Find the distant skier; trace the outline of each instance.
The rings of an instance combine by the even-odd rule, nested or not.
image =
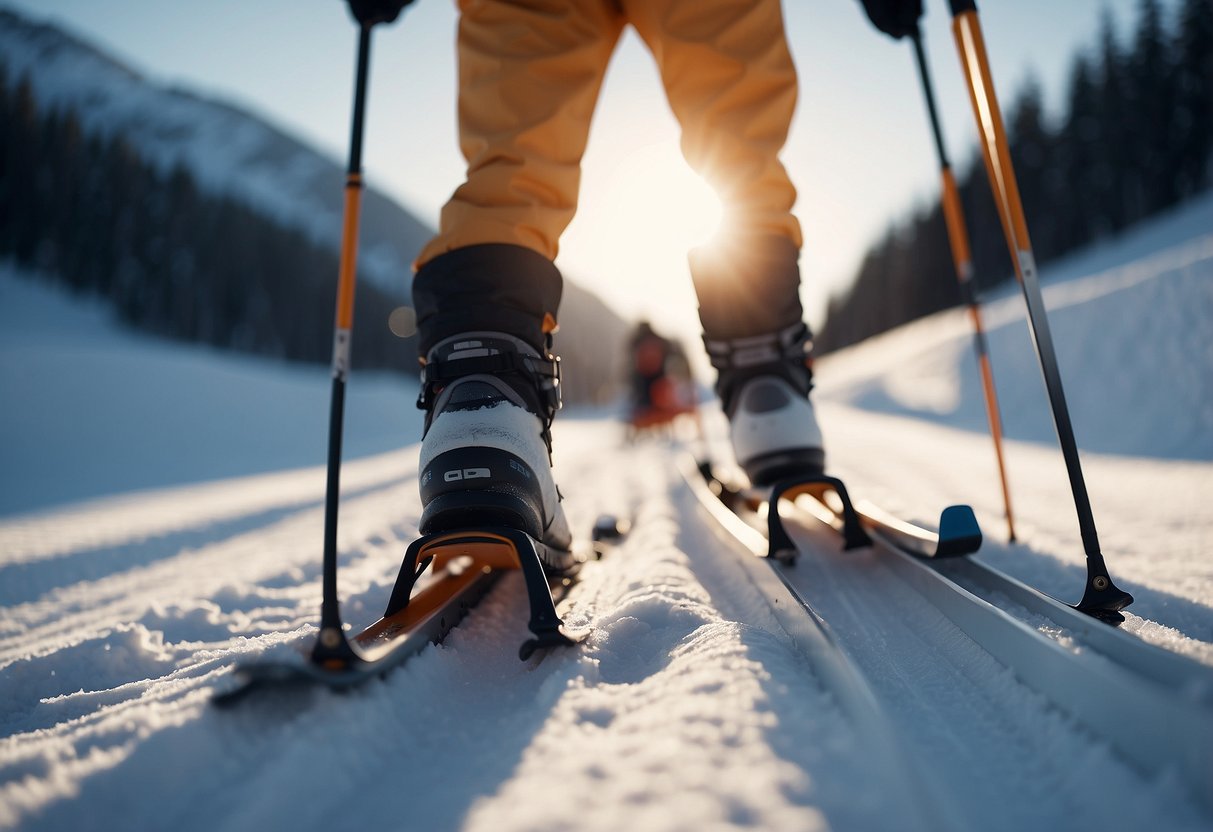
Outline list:
[[[735,458],[755,483],[764,485],[791,471],[818,470],[824,466],[823,442],[811,402],[810,336],[799,300],[801,229],[791,210],[797,193],[779,159],[797,100],[797,77],[786,42],[780,0],[462,0],[458,36],[460,144],[468,162],[467,178],[442,210],[439,233],[419,254],[413,291],[424,370],[420,405],[427,411],[421,457],[422,533],[486,523],[514,525],[547,544],[566,549],[572,541],[551,472],[551,422],[560,404],[558,364],[552,349],[563,279],[553,263],[561,234],[573,217],[590,121],[610,58],[625,26],[631,24],[655,57],[671,108],[682,126],[681,147],[690,166],[715,188],[725,208],[724,230],[716,241],[689,253],[707,354],[718,373],[716,389],[730,422]],[[870,18],[880,30],[898,38],[916,31],[922,0],[862,0]],[[362,23],[392,20],[410,0],[348,0]]]
[[[648,321],[640,321],[628,342],[630,403],[628,421],[632,433],[668,424],[681,415],[694,413],[696,404],[693,383],[688,362],[680,344],[658,334]]]

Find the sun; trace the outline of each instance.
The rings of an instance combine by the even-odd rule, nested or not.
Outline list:
[[[586,171],[577,218],[561,243],[561,257],[566,271],[625,314],[660,321],[687,334],[697,330],[696,304],[687,266],[687,251],[712,239],[722,222],[723,212],[720,200],[706,182],[691,170],[681,155],[676,139],[668,139],[629,148],[613,155],[609,162]]]
[[[605,198],[606,208],[612,212],[615,228],[626,231],[627,237],[639,252],[662,255],[671,248],[683,254],[691,248],[709,241],[718,229],[723,213],[719,198],[706,182],[691,170],[683,158],[676,143],[669,141],[640,147],[627,155],[613,170]]]

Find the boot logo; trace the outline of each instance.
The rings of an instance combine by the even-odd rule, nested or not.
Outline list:
[[[491,471],[487,468],[465,468],[446,471],[443,478],[445,482],[455,482],[474,479],[491,478]]]

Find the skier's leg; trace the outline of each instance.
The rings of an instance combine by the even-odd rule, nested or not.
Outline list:
[[[715,188],[725,208],[720,238],[690,253],[690,265],[709,354],[719,373],[717,389],[730,419],[735,455],[754,481],[766,481],[796,470],[820,469],[823,465],[822,440],[808,395],[813,383],[807,361],[811,343],[799,299],[801,230],[791,210],[797,195],[779,158],[789,129],[797,97],[797,77],[786,42],[780,0],[625,0],[624,8],[657,61],[672,109],[682,125],[682,150],[689,164]]]
[[[580,178],[580,162],[585,149],[590,121],[609,60],[624,24],[613,0],[462,0],[458,36],[460,148],[468,162],[467,178],[442,210],[439,233],[418,256],[418,267],[444,253],[471,245],[499,243],[522,245],[554,261],[559,237],[574,215]]]
[[[420,462],[423,532],[487,524],[515,526],[555,548],[567,548],[571,538],[550,469],[550,426],[559,402],[556,363],[549,350],[563,281],[554,264],[559,236],[573,216],[589,122],[609,58],[623,25],[613,0],[464,0],[459,30],[460,144],[469,164],[467,179],[443,209],[439,233],[420,254],[413,290],[425,376],[421,404],[428,414]]]
[[[610,56],[624,24],[612,0],[462,0],[458,39],[459,69],[459,123],[461,148],[468,161],[467,178],[442,210],[439,232],[419,254],[413,288],[422,357],[439,341],[465,331],[500,330],[527,341],[536,350],[544,349],[545,332],[553,329],[563,282],[554,265],[559,237],[573,216],[590,119]]]
[[[623,0],[628,17],[655,57],[671,106],[682,127],[681,148],[690,166],[718,192],[725,210],[725,224],[738,234],[783,236],[800,249],[801,229],[791,210],[797,194],[779,158],[788,133],[797,98],[797,77],[785,38],[780,0]]]

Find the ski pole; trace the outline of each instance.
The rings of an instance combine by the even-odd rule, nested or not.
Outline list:
[[[950,0],[953,33],[968,86],[988,175],[1018,280],[1026,300],[1029,328],[1033,337],[1074,499],[1087,563],[1087,580],[1082,600],[1075,607],[1081,611],[1110,622],[1119,623],[1124,618],[1117,612],[1132,603],[1132,596],[1116,587],[1109,576],[1100,548],[1093,514],[1082,471],[1076,442],[1068,410],[1026,223],[1001,115],[995,95],[993,82],[974,0]]]
[[[373,24],[361,24],[359,31],[358,51],[349,157],[344,192],[344,215],[337,295],[335,329],[332,357],[332,386],[329,427],[323,553],[323,589],[320,632],[312,653],[312,662],[333,667],[345,667],[359,658],[346,639],[340,614],[337,581],[337,529],[346,379],[349,371],[355,290],[359,223],[362,188],[361,159],[371,31]]]
[[[923,47],[921,34],[916,29],[910,37],[914,47],[921,84],[932,130],[941,174],[941,199],[949,241],[962,298],[969,311],[974,333],[974,347],[981,377],[990,433],[993,441],[1006,515],[1009,542],[1014,542],[1016,537],[1010,492],[1002,442],[1002,424],[980,305],[973,286],[973,271],[969,241],[958,190],[946,150],[925,51]]]

